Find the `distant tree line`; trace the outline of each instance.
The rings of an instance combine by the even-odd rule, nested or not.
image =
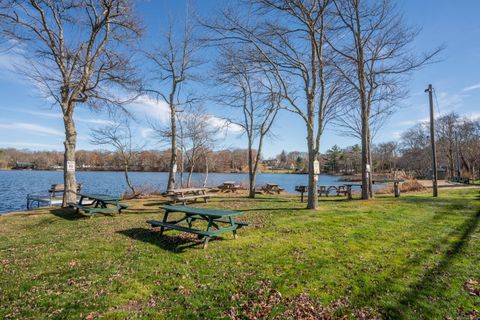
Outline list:
[[[446,177],[465,177],[476,178],[480,176],[480,120],[464,118],[455,113],[449,113],[436,119],[436,136],[438,169],[444,171]],[[398,142],[394,141],[379,143],[372,146],[372,165],[374,173],[393,174],[400,169],[411,176],[419,178],[431,178],[431,147],[428,122],[421,122],[405,131]],[[337,174],[356,174],[361,172],[361,147],[356,145],[343,148],[335,145],[320,156],[323,172]],[[283,151],[273,159],[265,161],[274,169],[287,169],[299,172],[306,172],[308,159],[306,154],[301,152],[289,152]]]
[[[63,152],[57,151],[34,151],[9,148],[7,149],[0,149],[0,169],[6,169],[15,168],[18,163],[31,163],[35,169],[46,170],[63,169]],[[248,164],[248,151],[244,149],[224,149],[226,150],[212,151],[210,149],[208,153],[202,153],[196,161],[193,172],[206,172],[206,163],[204,157],[208,154],[208,170],[211,172],[246,172]],[[115,152],[102,150],[88,151],[79,149],[76,153],[76,162],[77,170],[112,170],[116,171],[124,170],[124,159],[120,152]],[[136,152],[130,161],[130,171],[152,171],[169,172],[170,154],[169,150],[162,151],[150,150]],[[185,172],[190,171],[192,158],[185,155]]]

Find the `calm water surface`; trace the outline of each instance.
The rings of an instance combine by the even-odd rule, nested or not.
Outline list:
[[[63,172],[59,171],[35,171],[0,171],[0,213],[4,213],[26,209],[26,196],[30,193],[45,193],[49,188],[51,184],[59,183],[63,183]],[[82,191],[93,193],[100,193],[112,195],[120,195],[125,191],[127,187],[124,180],[124,176],[122,172],[98,172],[77,172],[77,181],[83,185]],[[257,180],[258,185],[268,182],[280,184],[287,192],[295,193],[294,188],[297,185],[307,185],[307,175],[297,174],[259,174]],[[131,172],[130,177],[134,185],[138,185],[147,186],[151,189],[165,191],[168,174],[163,172]],[[247,185],[248,181],[248,174],[221,173],[209,173],[207,186],[216,186],[225,181],[233,181]],[[339,176],[320,175],[319,185],[338,185],[342,183]],[[201,186],[206,175],[199,173],[195,173],[192,179],[193,185]]]

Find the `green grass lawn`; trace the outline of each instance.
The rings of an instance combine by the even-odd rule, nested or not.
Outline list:
[[[244,210],[241,220],[253,222],[254,226],[241,229],[235,241],[230,233],[210,242],[208,249],[203,250],[200,242],[191,236],[170,231],[162,238],[145,223],[146,219],[160,218],[157,198],[131,201],[132,209],[115,217],[98,215],[91,219],[70,210],[42,209],[29,212],[0,216],[0,319],[32,318],[119,319],[163,318],[172,319],[194,318],[205,319],[228,318],[295,319],[314,314],[325,318],[450,319],[475,319],[480,316],[480,212],[479,189],[440,190],[440,198],[434,199],[427,193],[402,195],[399,199],[387,194],[370,201],[329,199],[321,198],[319,211],[308,211],[294,196],[261,196],[255,199],[215,197],[207,207]]]

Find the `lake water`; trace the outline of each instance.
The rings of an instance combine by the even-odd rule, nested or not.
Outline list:
[[[63,183],[63,172],[59,171],[35,171],[0,171],[0,213],[4,213],[26,209],[26,196],[30,193],[45,193],[49,188],[51,184],[58,184]],[[77,181],[82,184],[82,191],[93,193],[100,193],[112,195],[121,195],[127,188],[122,172],[96,171],[98,172],[77,172]],[[269,182],[278,184],[288,192],[295,193],[294,189],[296,185],[307,185],[307,175],[301,174],[259,174],[257,178],[257,183],[261,184]],[[162,172],[132,172],[130,175],[131,180],[134,185],[148,186],[148,189],[165,191],[168,173]],[[210,173],[208,177],[207,186],[216,186],[225,181],[233,181],[248,186],[248,174],[221,173]],[[339,176],[320,175],[319,185],[337,185],[342,184]],[[192,184],[196,186],[201,186],[206,175],[199,173],[195,173],[192,178]]]

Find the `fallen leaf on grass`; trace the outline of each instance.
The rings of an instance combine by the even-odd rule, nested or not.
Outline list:
[[[475,279],[469,279],[465,281],[464,286],[465,289],[470,295],[475,296],[480,296],[480,281]]]

